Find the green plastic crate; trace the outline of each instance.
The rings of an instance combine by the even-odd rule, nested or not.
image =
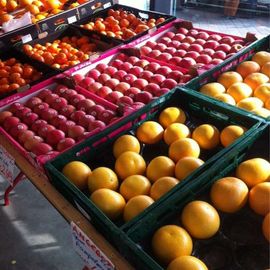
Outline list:
[[[253,55],[257,52],[263,50],[270,51],[270,35],[256,41],[247,47],[237,53],[232,57],[226,60],[222,63],[218,65],[214,68],[207,71],[196,77],[189,82],[184,86],[186,89],[191,90],[199,91],[200,87],[207,83],[216,81],[218,76],[222,73],[231,70],[235,70],[240,63],[244,61],[250,60]],[[262,119],[265,121],[270,121],[270,117],[266,118],[261,117],[257,115],[247,111],[239,108],[235,106],[230,105],[228,106],[234,107],[240,110],[248,115],[248,116],[257,118]],[[222,105],[225,103],[220,101]]]
[[[182,190],[177,189],[161,203],[161,202],[151,211],[151,215],[146,216],[127,233],[131,241],[141,248],[134,256],[139,256],[138,261],[141,257],[147,265],[143,269],[154,269],[159,270],[164,268],[154,257],[151,251],[151,239],[155,231],[162,226],[170,224],[175,224],[181,226],[180,221],[180,215],[181,211],[186,204],[193,200],[201,200],[210,201],[208,195],[211,185],[220,178],[232,175],[238,165],[243,161],[252,158],[259,157],[270,160],[270,126],[267,124],[262,124],[253,135],[247,137],[239,143],[212,166],[212,168],[202,174],[199,181],[193,183],[189,186],[186,185]],[[262,269],[267,269],[269,266],[268,256],[269,252],[269,242],[262,236],[261,226],[263,217],[256,214],[246,206],[238,212],[233,214],[228,214],[219,212],[221,219],[221,227],[218,233],[213,237],[208,240],[193,240],[194,247],[192,255],[202,259],[210,269],[223,269],[238,270],[243,269],[247,270]],[[221,247],[223,251],[227,250],[228,254],[234,252],[228,260],[227,265],[219,268],[209,264],[216,260],[217,256],[216,252]],[[245,266],[232,266],[233,262],[238,261],[240,255],[245,257],[241,259]],[[229,238],[224,237],[224,232],[229,234]],[[235,231],[241,235],[234,236]]]

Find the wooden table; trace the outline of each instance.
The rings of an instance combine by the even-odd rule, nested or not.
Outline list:
[[[28,160],[18,153],[18,152],[6,138],[0,133],[0,144],[13,156],[15,160],[17,165],[21,170],[34,185],[70,224],[71,220],[96,244],[111,261],[115,265],[117,269],[129,270],[134,269],[121,255],[118,251],[116,251],[112,245],[108,242],[105,239],[91,224],[87,219],[64,198],[51,184],[45,174],[36,169]]]

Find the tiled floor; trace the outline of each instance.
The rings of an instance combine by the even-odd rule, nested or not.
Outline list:
[[[22,181],[11,195],[11,206],[5,207],[0,203],[0,270],[78,270],[82,269],[83,263],[75,253],[72,248],[70,230],[69,226],[66,222],[33,186],[29,181]],[[249,31],[254,33],[259,37],[270,34],[270,22],[268,17],[244,18],[237,17],[235,20],[229,20],[222,17],[222,13],[207,12],[191,8],[177,11],[177,16],[181,18],[193,21],[196,27],[204,28],[209,30],[242,36]],[[0,178],[0,198],[2,203],[2,195],[7,184],[7,182]]]

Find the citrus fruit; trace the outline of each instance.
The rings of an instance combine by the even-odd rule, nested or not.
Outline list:
[[[240,178],[242,180],[246,183],[248,187],[252,187],[262,182],[268,181],[270,177],[270,164],[267,160],[260,158],[253,158],[240,163],[236,170],[236,177]]]
[[[170,190],[176,185],[180,182],[176,179],[177,178],[165,176],[160,178],[156,181],[155,181],[150,190],[150,197],[154,200],[156,201]]]
[[[78,161],[72,161],[65,165],[62,171],[63,174],[76,186],[81,190],[87,188],[88,177],[91,172],[91,170],[87,165],[82,162]]]
[[[270,211],[264,218],[262,226],[262,229],[264,237],[270,242]]]
[[[175,164],[173,160],[166,156],[159,156],[151,160],[147,167],[146,171],[146,175],[148,179],[152,182],[154,182],[160,178],[166,176],[174,176]]]
[[[115,163],[115,171],[119,177],[123,180],[129,176],[138,174],[139,175],[143,175],[145,171],[146,167],[146,165],[145,161],[142,156],[137,153],[129,151],[122,153],[117,159]]]
[[[232,105],[236,105],[236,103],[234,99],[231,95],[224,93],[222,94],[218,94],[220,95],[215,96],[215,100],[216,99],[225,103]]]
[[[270,62],[270,53],[265,51],[259,51],[261,52],[257,52],[254,56],[253,54],[252,61],[253,61],[257,62],[261,67],[268,62]]]
[[[114,171],[109,168],[105,167],[98,167],[91,172],[88,177],[88,188],[90,193],[91,193],[101,188],[106,188],[117,191],[119,183],[118,182],[118,178]]]
[[[131,198],[127,203],[124,209],[123,217],[125,222],[128,222],[142,212],[149,206],[153,203],[154,203],[154,201],[151,197],[144,195],[138,195],[136,196]]]
[[[124,208],[126,204],[124,199],[122,195],[112,190],[104,188],[102,188],[95,191],[91,194],[90,198],[95,205],[106,215],[111,219],[113,220],[121,216],[123,212]]]
[[[173,260],[166,269],[167,270],[208,270],[207,266],[200,260],[197,258],[193,256],[182,256]]]
[[[218,146],[220,141],[220,135],[219,131],[215,126],[208,124],[203,124],[197,127],[196,127],[192,134],[192,139],[193,139],[198,143],[201,148],[209,150],[214,148]]]
[[[175,174],[176,178],[180,181],[184,179],[204,163],[201,159],[193,157],[184,157],[178,161],[175,167]]]
[[[252,95],[253,91],[250,86],[244,83],[240,82],[232,84],[227,90],[227,93],[232,96],[236,103],[237,103],[241,100],[245,98],[250,97]]]
[[[256,213],[260,215],[266,215],[269,211],[270,213],[270,183],[268,182],[263,182],[265,183],[260,183],[256,185],[250,190],[249,197],[249,204],[252,210]]]
[[[226,90],[224,86],[221,84],[217,82],[212,82],[204,85],[200,88],[200,92],[208,96],[215,97],[220,94],[225,93]]]
[[[208,203],[203,201],[197,201],[193,201],[187,204],[184,208],[181,215],[181,221],[185,229],[189,232],[192,237],[199,239],[207,239],[215,235],[219,228],[220,224],[220,220],[219,215],[215,208]]]
[[[269,77],[262,73],[253,73],[249,75],[244,79],[244,83],[248,84],[252,89],[253,91],[259,86],[262,84],[267,83],[269,81]]]
[[[265,103],[265,108],[269,110],[270,110],[270,98],[266,100]]]
[[[218,77],[217,82],[221,84],[227,89],[233,84],[238,82],[242,82],[243,80],[243,79],[240,74],[234,71],[228,71],[223,73]]]
[[[122,182],[122,183],[120,187],[120,192],[121,194],[127,201],[133,197],[139,195],[148,195],[150,191],[151,185],[150,181],[144,176],[140,175],[132,175],[128,177]]]
[[[251,112],[256,114],[262,117],[266,118],[270,116],[270,110],[269,110],[265,108],[258,108],[251,111]]]
[[[270,97],[270,83],[265,83],[260,85],[255,89],[254,93],[254,97],[256,97],[263,101],[265,103]]]
[[[221,144],[225,147],[229,146],[231,144],[240,137],[246,132],[246,128],[236,125],[229,125],[222,130],[220,134],[220,138]]]
[[[181,123],[174,123],[170,125],[165,129],[163,136],[165,143],[169,145],[175,141],[179,139],[185,138],[190,136],[190,132],[189,128],[185,125]]]
[[[252,73],[259,72],[260,70],[260,66],[257,62],[253,61],[244,61],[237,66],[236,71],[237,72],[244,78],[248,76],[248,75]]]
[[[262,66],[261,71],[261,72],[269,77],[270,77],[270,61],[266,63]]]
[[[178,162],[181,158],[188,157],[193,157],[198,158],[200,154],[200,148],[198,143],[194,140],[190,138],[183,138],[185,139],[180,139],[172,143],[169,148],[169,152],[168,154],[169,156],[174,162]]]
[[[173,123],[185,123],[186,119],[186,117],[185,113],[182,109],[175,107],[169,107],[165,109],[164,109],[159,116],[159,123],[165,128],[166,128]]]
[[[193,247],[192,239],[185,229],[179,226],[173,225],[167,225],[158,229],[154,234],[152,240],[152,249],[154,254],[158,259],[161,263],[168,264],[175,259],[181,256],[190,255],[192,251]]]
[[[130,151],[138,153],[140,152],[140,144],[137,138],[131,135],[125,135],[121,136],[114,142],[113,147],[113,154],[115,158],[118,158],[123,152]]]
[[[228,213],[232,213],[236,212],[242,208],[246,204],[248,197],[248,193],[249,191],[247,185],[241,180],[237,178],[233,177],[226,177],[218,180],[212,185],[210,193],[211,200],[215,208],[224,212]]]
[[[158,123],[154,121],[147,121],[140,125],[136,132],[136,136],[140,142],[147,144],[153,144],[157,143],[163,138],[163,134],[164,130],[162,126]]]
[[[263,107],[263,103],[259,98],[253,97],[250,97],[243,99],[237,103],[237,107],[250,111],[261,108]]]

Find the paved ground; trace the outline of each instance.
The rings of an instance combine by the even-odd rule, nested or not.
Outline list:
[[[83,264],[72,248],[69,226],[66,222],[31,184],[28,180],[20,183],[11,197],[11,206],[5,207],[1,204],[4,190],[8,183],[0,178],[0,270],[78,270],[82,269]],[[199,10],[189,8],[177,12],[178,17],[194,21],[195,26],[216,31],[243,36],[248,31],[256,33],[259,38],[270,33],[270,27],[269,18],[265,17],[259,17],[246,19],[241,17],[234,20],[224,19],[221,13],[206,12]]]

